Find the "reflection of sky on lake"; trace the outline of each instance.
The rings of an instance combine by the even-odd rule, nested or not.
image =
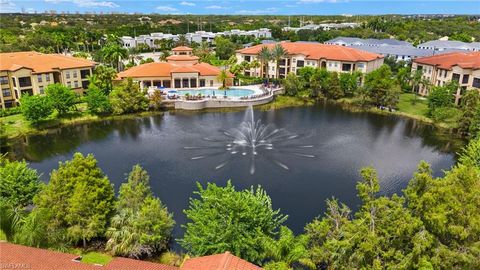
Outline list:
[[[14,145],[13,150],[19,158],[25,157],[48,179],[49,172],[58,166],[58,162],[71,158],[74,152],[94,153],[102,169],[118,189],[133,165],[139,163],[150,173],[153,190],[174,214],[177,224],[174,233],[177,238],[183,234],[180,225],[186,223],[182,210],[188,207],[188,199],[196,188],[195,182],[205,183],[211,181],[224,185],[229,178],[238,189],[248,188],[252,185],[261,184],[271,197],[274,206],[290,216],[286,224],[296,232],[301,232],[305,224],[325,211],[325,199],[335,197],[355,209],[359,201],[356,195],[355,184],[360,178],[358,171],[362,166],[373,166],[378,170],[382,192],[389,194],[401,191],[411,178],[420,160],[425,160],[430,163],[435,174],[440,175],[454,163],[454,150],[449,143],[434,136],[434,130],[413,120],[363,113],[350,113],[329,105],[319,105],[314,107],[292,108],[265,112],[255,111],[255,119],[284,130],[291,134],[309,134],[300,138],[293,143],[315,146],[302,152],[316,157],[308,158],[280,153],[255,155],[255,174],[250,173],[251,160],[247,158],[234,158],[220,169],[214,169],[226,159],[221,155],[195,160],[190,159],[196,154],[183,148],[187,146],[195,146],[205,143],[204,138],[215,136],[219,131],[237,128],[245,117],[245,111],[225,113],[215,112],[167,112],[162,116],[156,116],[111,122],[109,121],[60,129],[45,136],[32,136],[26,139],[27,144],[19,142]],[[271,160],[277,160],[290,168],[286,170]]]

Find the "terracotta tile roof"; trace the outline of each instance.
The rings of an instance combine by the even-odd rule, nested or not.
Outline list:
[[[280,43],[290,56],[299,54],[304,55],[307,59],[318,60],[322,59],[357,62],[358,61],[370,61],[384,57],[381,55],[338,45],[332,45],[316,43],[288,42],[280,42]],[[251,47],[239,50],[237,52],[245,54],[251,54],[255,55],[265,46],[270,49],[279,43],[272,43],[270,44],[261,44]]]
[[[169,61],[189,61],[198,60],[199,58],[200,57],[189,55],[172,55],[165,58]]]
[[[198,72],[202,76],[216,76],[220,73],[220,69],[216,67],[206,63],[200,63],[192,65],[176,65],[171,63],[165,62],[155,62],[153,63],[148,63],[133,67],[125,71],[118,73],[117,77],[121,79],[129,77],[135,78],[148,77],[170,77],[172,73],[176,72],[181,73],[193,73]],[[229,73],[229,77],[233,77],[233,75]]]
[[[31,69],[35,73],[40,73],[56,71],[65,69],[89,67],[94,67],[95,63],[96,62],[85,59],[56,54],[44,54],[32,51],[28,52],[0,53],[0,70],[5,71],[14,71],[23,68]]]
[[[480,69],[480,52],[453,52],[451,53],[441,54],[427,57],[417,58],[413,61],[420,64],[432,65],[436,66],[442,69],[446,69],[450,70],[454,66],[458,66],[462,68],[469,69]]]
[[[53,270],[138,270],[179,270],[179,268],[171,266],[143,261],[117,257],[104,266],[83,263],[73,260],[79,256],[77,255],[69,254],[42,249],[13,244],[5,242],[0,242],[0,261],[2,268],[9,269]]]
[[[193,49],[189,47],[185,46],[179,46],[174,48],[173,47],[172,51],[192,51]]]
[[[228,252],[224,252],[226,253],[221,254],[206,256],[195,258],[190,259],[184,262],[180,270],[261,270],[262,268],[246,261]]]

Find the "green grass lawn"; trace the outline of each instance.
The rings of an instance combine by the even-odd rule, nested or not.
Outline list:
[[[94,264],[106,265],[107,264],[112,260],[112,257],[109,255],[97,252],[87,252],[89,253],[82,254],[82,258],[81,262],[85,263]]]
[[[398,105],[398,110],[401,112],[412,115],[427,117],[428,107],[426,98],[418,97],[418,95],[415,99],[415,95],[411,93],[404,93],[400,95],[400,99]]]

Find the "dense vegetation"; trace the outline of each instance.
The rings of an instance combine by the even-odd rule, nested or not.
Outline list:
[[[149,19],[144,19],[145,15],[125,15],[121,14],[99,15],[89,14],[85,15],[75,14],[5,14],[0,17],[0,51],[34,50],[48,52],[60,51],[66,48],[84,52],[98,51],[105,41],[105,35],[130,36],[160,32],[178,34],[183,34],[189,31],[204,30],[216,32],[233,29],[241,29],[248,30],[266,27],[271,29],[275,39],[305,40],[322,42],[340,36],[348,36],[368,38],[387,38],[394,37],[401,40],[407,40],[416,44],[446,36],[459,40],[468,41],[480,39],[480,25],[475,16],[433,17],[408,17],[396,15],[346,17],[342,16],[311,16],[307,17],[267,16],[259,16],[185,15],[181,16],[152,14],[148,15]],[[356,22],[361,23],[362,27],[355,29],[347,29],[327,31],[319,30],[302,30],[297,33],[291,32],[282,32],[281,28],[289,24],[293,27],[299,26],[302,19],[304,24],[313,23],[338,22]],[[235,37],[232,42],[240,44],[255,41],[250,38]]]
[[[288,217],[272,207],[270,198],[260,186],[238,191],[230,182],[224,188],[210,183],[205,188],[199,185],[185,212],[188,219],[184,237],[178,240],[191,256],[206,255],[227,251],[270,269],[297,269],[300,265],[308,269],[326,268],[331,269],[476,269],[480,267],[480,138],[472,139],[460,154],[458,163],[445,173],[445,177],[433,178],[429,164],[422,161],[404,193],[390,196],[380,195],[380,183],[374,168],[362,168],[361,179],[357,184],[357,193],[362,203],[355,213],[346,205],[333,198],[326,201],[327,211],[306,225],[304,233],[296,236],[282,224]],[[99,250],[114,255],[141,258],[156,256],[167,249],[174,222],[166,207],[150,191],[148,173],[138,165],[134,166],[116,197],[108,177],[102,172],[93,156],[76,153],[72,160],[60,163],[58,169],[52,171],[48,185],[40,184],[39,175],[22,161],[9,161],[3,156],[0,161],[0,187],[1,229],[8,241],[33,246],[65,250],[75,246],[88,247],[100,242],[107,245]],[[169,252],[164,255],[177,263],[182,260]]]

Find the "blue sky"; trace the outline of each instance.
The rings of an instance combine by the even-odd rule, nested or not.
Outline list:
[[[181,0],[175,1],[167,0],[49,0],[0,0],[0,12],[42,12],[48,10],[71,12],[113,12],[175,14],[249,14],[258,15],[265,14],[296,15],[300,14],[309,15],[348,14],[468,14],[480,14],[480,0],[455,1],[449,0],[438,1],[428,0],[408,0],[398,1],[386,0],[382,1],[378,0],[233,0]]]

